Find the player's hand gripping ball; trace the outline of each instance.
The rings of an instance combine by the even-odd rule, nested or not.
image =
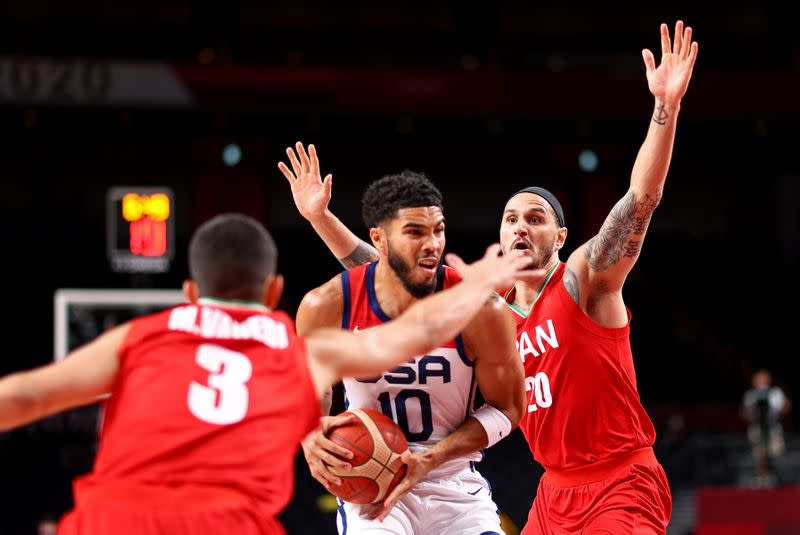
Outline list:
[[[400,456],[407,448],[407,441],[400,427],[393,421],[382,413],[368,409],[356,409],[346,412],[356,416],[352,422],[333,428],[327,436],[330,440],[353,452],[353,459],[343,459],[351,464],[351,468],[347,470],[331,467],[331,471],[342,480],[340,485],[331,485],[328,490],[334,495],[345,501],[358,504],[367,504],[380,502],[393,490],[406,474],[407,466],[400,460]]]

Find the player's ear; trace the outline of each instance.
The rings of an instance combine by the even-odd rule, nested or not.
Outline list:
[[[277,274],[267,279],[265,283],[263,296],[262,300],[264,305],[271,309],[276,309],[280,300],[284,287],[284,279],[282,275]]]
[[[563,246],[565,242],[568,232],[567,227],[560,227],[557,232],[555,243],[556,250],[560,250]]]
[[[386,230],[381,226],[378,226],[369,228],[369,234],[373,245],[378,251],[381,256],[385,256],[388,255],[388,244]]]
[[[182,287],[182,291],[185,296],[190,303],[196,303],[200,296],[199,289],[197,285],[194,281],[190,279],[186,279],[183,283]]]

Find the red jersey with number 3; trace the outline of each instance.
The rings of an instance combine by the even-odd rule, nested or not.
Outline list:
[[[518,323],[518,344],[526,375],[527,410],[520,425],[536,460],[547,469],[567,470],[610,458],[652,445],[655,439],[655,430],[639,399],[629,337],[630,315],[628,324],[621,328],[606,328],[598,325],[582,312],[565,288],[563,281],[565,264],[561,262],[543,289],[524,323]]]
[[[196,305],[183,305],[133,321],[119,354],[120,370],[106,409],[99,450],[93,472],[75,483],[76,501],[80,505],[82,493],[91,494],[95,488],[125,483],[175,487],[200,485],[237,492],[246,497],[258,516],[270,517],[278,514],[290,500],[293,488],[294,459],[301,439],[319,424],[319,401],[308,370],[304,341],[296,336],[293,323],[284,312],[267,312],[265,308],[203,300]]]

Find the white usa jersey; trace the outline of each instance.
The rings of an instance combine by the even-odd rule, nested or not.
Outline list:
[[[467,356],[460,335],[444,345],[371,379],[344,379],[347,408],[369,408],[386,414],[401,427],[409,443],[409,449],[416,451],[428,448],[452,433],[472,414],[476,387],[474,364]],[[341,278],[344,300],[342,327],[355,332],[366,330],[391,320],[380,307],[374,291],[375,262],[343,272]],[[481,452],[442,464],[430,473],[426,479],[432,479],[461,469],[470,461],[481,460]],[[443,266],[438,275],[437,291],[457,283],[460,279],[454,270]]]

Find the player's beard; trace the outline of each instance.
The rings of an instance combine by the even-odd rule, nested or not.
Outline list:
[[[415,283],[410,278],[410,274],[414,266],[405,261],[401,255],[396,253],[392,248],[390,242],[388,245],[388,264],[401,281],[405,289],[415,298],[423,298],[433,293],[436,287],[441,259],[437,265],[436,274],[429,283]]]
[[[534,247],[532,242],[528,238],[523,238],[528,247],[528,252],[531,260],[525,269],[534,270],[544,269],[550,261],[554,253],[554,245],[557,235],[553,234],[542,247]],[[510,248],[508,252],[514,249]]]

